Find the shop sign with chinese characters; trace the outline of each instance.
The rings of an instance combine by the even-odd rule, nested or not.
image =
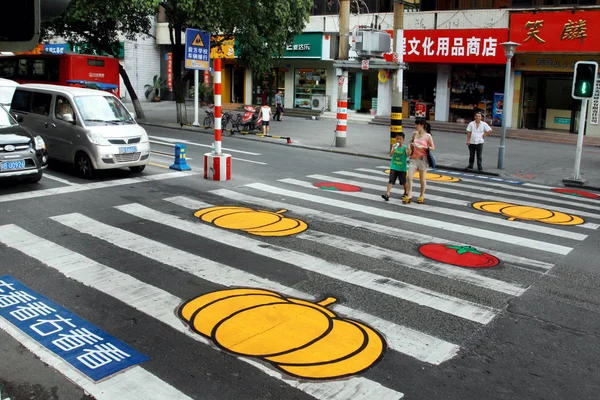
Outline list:
[[[76,315],[22,284],[10,276],[0,277],[0,316],[30,337],[67,362],[73,367],[86,375],[94,381],[99,381],[118,372],[150,359],[142,354]]]
[[[522,71],[556,72],[574,73],[574,66],[577,61],[595,61],[600,63],[600,55],[581,56],[552,54],[519,54],[515,56],[514,62],[515,70]]]
[[[531,13],[513,13],[510,17],[510,40],[522,44],[516,48],[516,53],[524,53],[528,52],[543,53],[554,52],[559,53],[577,53],[600,52],[600,23],[600,10],[585,11],[577,10],[575,11],[554,11]]]
[[[402,52],[404,62],[426,63],[483,64],[506,64],[506,59],[500,43],[508,41],[508,29],[470,29],[466,30],[460,29],[451,29],[449,30],[405,30],[403,35]],[[384,55],[385,60],[392,61],[393,53]],[[393,31],[385,31],[391,34]]]
[[[596,79],[596,86],[595,90],[594,95],[591,101],[591,108],[590,123],[594,125],[598,125],[600,118],[600,73]]]

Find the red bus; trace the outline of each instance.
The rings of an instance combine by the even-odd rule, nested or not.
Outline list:
[[[120,97],[119,82],[119,64],[118,59],[110,57],[68,53],[62,54],[43,53],[36,54],[0,55],[0,77],[13,80],[19,83],[35,83],[64,85],[95,88],[109,91]]]

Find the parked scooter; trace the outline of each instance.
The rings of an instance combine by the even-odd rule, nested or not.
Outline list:
[[[251,132],[255,130],[262,130],[262,114],[260,111],[260,107],[245,106],[244,108],[245,112],[243,114],[240,122],[235,128],[239,132],[244,131]]]

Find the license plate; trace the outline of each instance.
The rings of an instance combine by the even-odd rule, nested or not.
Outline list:
[[[0,171],[5,171],[20,170],[25,168],[25,161],[23,160],[15,160],[13,161],[5,161],[0,163]]]
[[[137,151],[137,147],[135,146],[128,146],[126,147],[120,147],[119,149],[119,153],[122,154],[134,153]]]

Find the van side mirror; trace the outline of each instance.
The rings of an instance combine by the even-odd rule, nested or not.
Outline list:
[[[23,116],[22,116],[18,114],[13,114],[14,119],[19,123],[23,122]]]
[[[74,121],[73,116],[74,115],[70,114],[67,113],[62,115],[62,118],[64,121],[72,123]]]

